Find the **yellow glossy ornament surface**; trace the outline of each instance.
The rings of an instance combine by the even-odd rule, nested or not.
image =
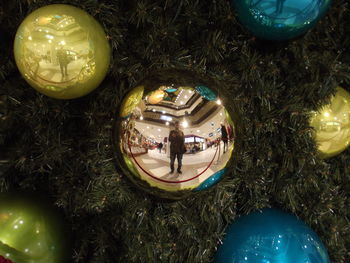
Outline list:
[[[56,214],[51,214],[52,211],[45,206],[40,206],[35,202],[29,201],[27,196],[19,198],[15,195],[6,196],[0,195],[0,255],[16,263],[63,263],[66,259],[63,255],[67,253],[63,248],[65,245],[62,238],[62,229]]]
[[[153,104],[157,104],[162,101],[165,95],[165,94],[164,90],[160,89],[159,89],[155,91],[150,93],[150,95],[148,97],[148,103]]]
[[[144,90],[144,87],[142,86],[138,86],[129,93],[128,94],[126,98],[124,99],[120,108],[120,116],[122,117],[126,117],[130,114],[132,113],[132,112],[135,108],[140,102],[142,98]]]
[[[310,124],[315,130],[315,139],[322,157],[327,158],[337,155],[348,147],[350,142],[350,94],[342,88],[338,87],[335,96],[331,100],[330,104],[323,107],[317,112],[313,112],[310,120]]]
[[[106,35],[102,27],[94,18],[84,11],[78,8],[68,5],[49,5],[36,10],[26,17],[19,27],[16,34],[14,45],[14,54],[17,65],[22,75],[30,85],[38,91],[50,97],[61,99],[70,99],[80,97],[85,95],[97,88],[104,78],[109,67],[111,51]]]

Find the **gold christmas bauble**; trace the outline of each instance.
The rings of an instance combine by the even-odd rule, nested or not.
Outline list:
[[[50,97],[61,99],[70,99],[80,97],[85,95],[97,88],[104,78],[109,67],[111,51],[106,35],[102,27],[94,18],[81,9],[68,5],[56,4],[43,7],[36,10],[26,17],[19,27],[16,34],[14,45],[14,53],[17,66],[22,75],[30,85],[38,91]]]
[[[312,116],[310,120],[310,124],[315,130],[314,136],[320,153],[322,158],[328,158],[337,155],[348,147],[350,142],[350,94],[342,88],[338,87],[335,96],[331,97],[331,102],[323,107],[317,112],[312,112]]]
[[[232,118],[234,114],[233,105],[222,86],[207,77],[197,75],[192,72],[183,70],[169,69],[150,74],[127,93],[121,104],[114,125],[113,137],[114,141],[114,150],[119,168],[139,187],[157,196],[173,199],[180,199],[194,192],[201,191],[209,188],[221,180],[227,170],[234,151],[236,123]]]

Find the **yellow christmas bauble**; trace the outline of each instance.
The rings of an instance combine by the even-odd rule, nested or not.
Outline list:
[[[120,116],[124,118],[131,114],[131,113],[140,102],[142,98],[144,90],[144,87],[142,86],[138,86],[131,92],[128,94],[126,99],[124,99],[120,109]]]
[[[350,94],[342,88],[338,87],[335,96],[332,97],[330,104],[324,106],[317,112],[313,112],[310,121],[310,125],[315,129],[315,139],[322,157],[327,158],[337,155],[348,147],[350,142]]]
[[[58,5],[49,5],[36,10],[26,17],[19,27],[16,34],[14,45],[14,53],[16,62],[20,72],[29,84],[38,91],[50,97],[61,99],[70,99],[80,97],[85,95],[97,88],[104,78],[109,67],[111,51],[106,35],[102,27],[94,18],[84,11],[73,6],[57,4]]]
[[[67,244],[69,239],[66,235],[66,228],[58,213],[49,205],[42,202],[42,197],[20,193],[0,194],[0,256],[10,260],[16,263],[63,263],[68,262],[69,254],[69,244]]]

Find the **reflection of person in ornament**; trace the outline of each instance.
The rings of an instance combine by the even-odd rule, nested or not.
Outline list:
[[[227,151],[228,143],[228,134],[225,126],[223,125],[221,125],[221,138],[224,144],[224,148],[223,152],[225,153]]]
[[[163,147],[163,146],[162,142],[160,142],[157,147],[159,151],[160,154]]]
[[[61,73],[63,78],[68,76],[67,71],[67,67],[69,63],[69,58],[66,50],[62,48],[64,47],[62,45],[59,50],[57,52],[57,56],[60,67]]]
[[[178,121],[176,121],[174,125],[175,125],[175,129],[171,130],[169,135],[170,149],[170,169],[171,169],[170,173],[174,173],[174,166],[175,158],[177,158],[178,164],[177,172],[180,174],[182,173],[181,169],[182,163],[182,159],[185,148],[184,141],[185,141],[184,137],[184,133],[179,129],[180,125]]]

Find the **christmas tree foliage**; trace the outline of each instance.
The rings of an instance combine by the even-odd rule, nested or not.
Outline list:
[[[101,0],[72,0],[59,3],[75,5],[92,15],[103,26],[112,47],[112,62],[107,76],[98,89],[84,97],[72,100],[58,100],[44,96],[32,89],[21,76],[14,62],[13,43],[17,28],[26,16],[37,8],[58,2],[51,0],[14,0],[0,2],[0,193],[12,190],[32,190],[43,193],[61,210],[71,230],[72,262],[98,263],[126,262],[212,262],[217,248],[223,238],[226,226],[240,215],[266,207],[276,207],[296,215],[310,226],[320,237],[327,248],[332,262],[343,263],[350,261],[350,149],[330,159],[320,159],[309,122],[310,112],[327,103],[338,85],[350,91],[350,6],[347,0],[334,1],[325,17],[309,32],[299,38],[284,42],[268,42],[255,38],[238,22],[236,13],[227,0],[200,1],[196,0],[131,0],[123,1]],[[162,200],[148,194],[134,186],[116,167],[111,139],[111,131],[116,110],[125,93],[151,71],[165,68],[189,69],[208,76],[221,83],[230,95],[229,102],[236,105],[239,122],[237,145],[229,171],[224,180],[208,191],[200,192],[180,201]]]

